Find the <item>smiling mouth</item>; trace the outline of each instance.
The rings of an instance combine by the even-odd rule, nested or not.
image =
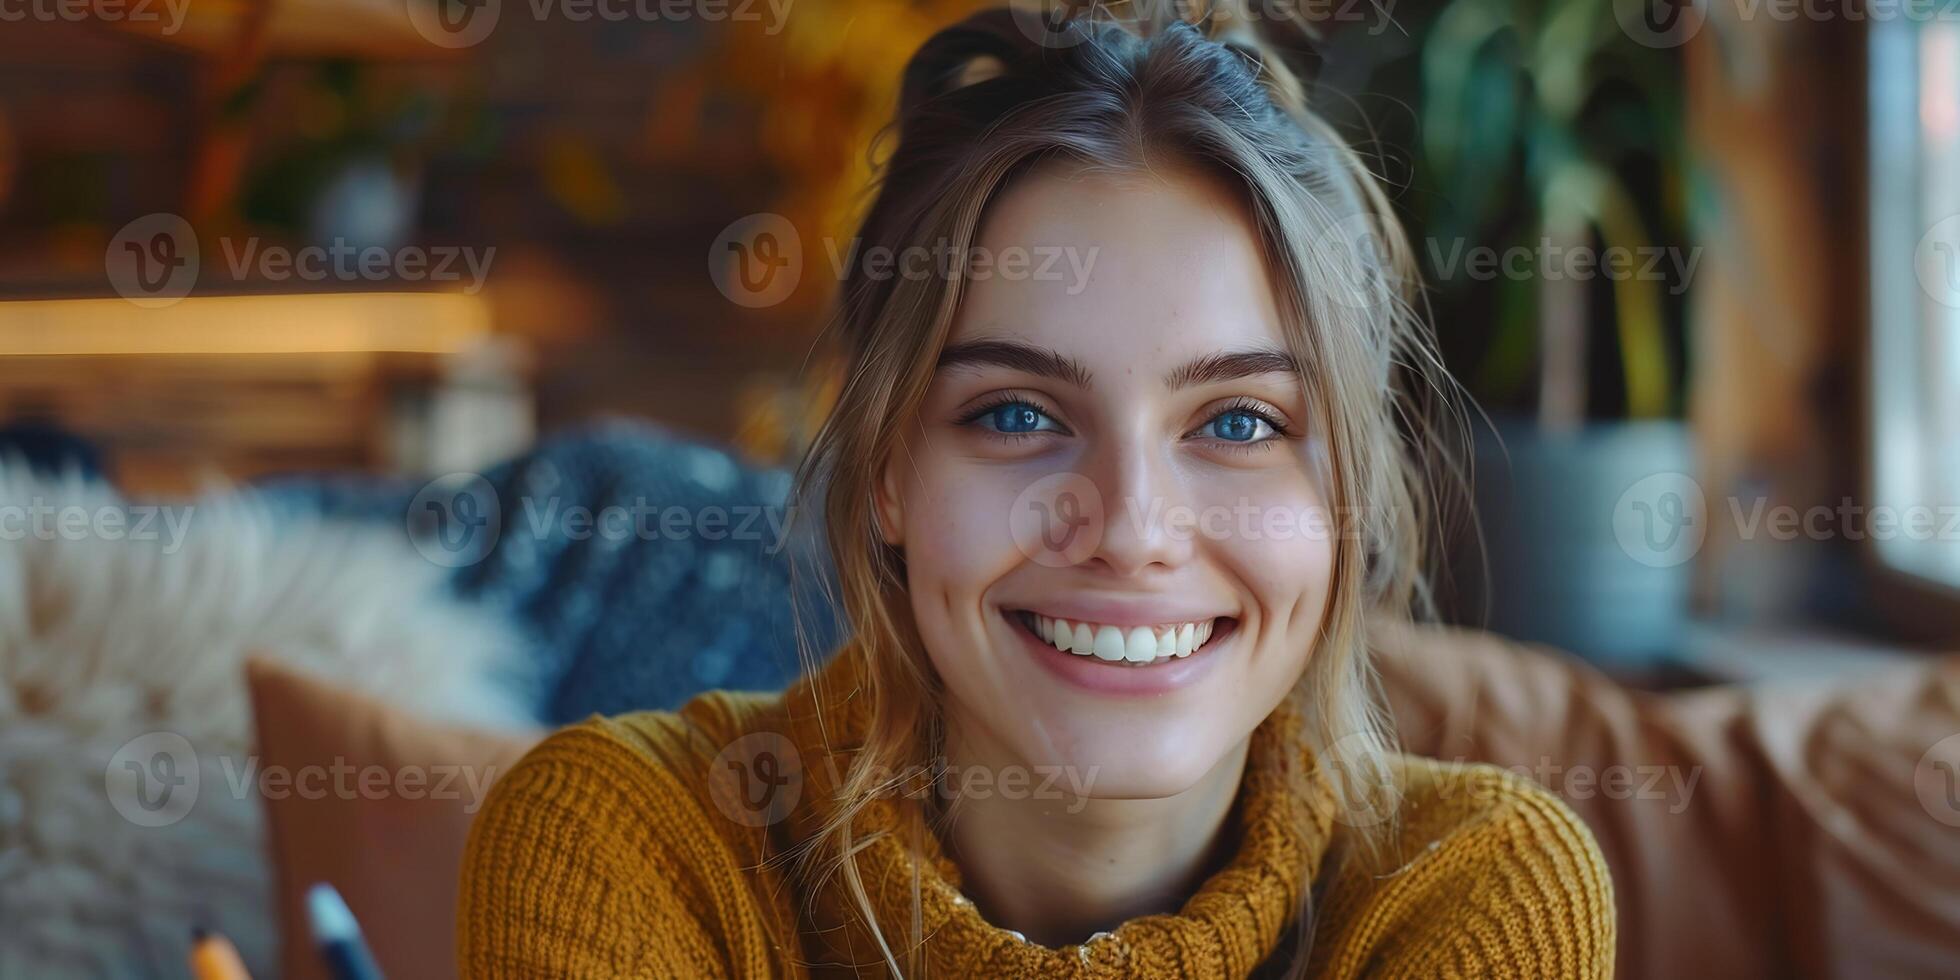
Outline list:
[[[1218,617],[1201,621],[1129,627],[1066,620],[1044,616],[1031,610],[1018,610],[1009,615],[1010,620],[1041,642],[1059,651],[1115,665],[1146,667],[1188,657],[1209,647],[1234,631],[1239,621],[1230,617]]]

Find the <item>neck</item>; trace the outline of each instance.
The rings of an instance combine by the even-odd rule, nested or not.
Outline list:
[[[1247,743],[1240,743],[1191,788],[1171,797],[1151,799],[1030,798],[1052,794],[969,793],[957,799],[945,840],[965,882],[965,891],[991,923],[1023,933],[1030,940],[1053,948],[1079,942],[1137,916],[1176,912],[1209,874],[1227,862],[1234,842],[1227,826],[1247,758]],[[954,771],[1010,771],[1016,764],[981,741],[949,738],[947,758]]]

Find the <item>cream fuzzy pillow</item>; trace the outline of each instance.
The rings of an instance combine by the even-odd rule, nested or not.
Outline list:
[[[423,714],[502,727],[529,721],[512,684],[520,648],[502,619],[450,597],[445,570],[420,557],[400,524],[347,524],[293,516],[244,494],[220,493],[168,504],[130,503],[98,483],[35,476],[20,465],[0,463],[0,977],[180,975],[192,925],[216,928],[232,938],[257,976],[273,976],[277,939],[259,793],[274,775],[251,756],[252,725],[242,668],[248,653],[261,653]]]

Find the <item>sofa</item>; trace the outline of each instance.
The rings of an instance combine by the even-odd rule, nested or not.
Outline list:
[[[1383,691],[1405,750],[1431,756],[1489,762],[1529,775],[1560,795],[1591,828],[1611,869],[1619,914],[1618,973],[1629,978],[1698,977],[1960,977],[1960,706],[1960,653],[1878,671],[1850,686],[1813,682],[1714,687],[1657,694],[1625,688],[1571,655],[1472,630],[1394,624],[1379,631],[1378,659]]]
[[[1404,749],[1429,756],[1494,763],[1529,775],[1563,797],[1594,831],[1614,875],[1621,977],[1960,977],[1960,752],[1960,656],[1945,655],[1840,686],[1717,687],[1658,694],[1629,689],[1568,654],[1464,628],[1389,622],[1373,630],[1382,691]],[[529,663],[507,677],[536,718],[529,732],[473,732],[406,714],[384,697],[335,691],[335,682],[256,664],[251,677],[261,753],[309,752],[320,758],[503,766],[549,728],[598,713],[673,707],[708,688],[778,689],[799,671],[798,633],[815,652],[828,649],[842,631],[819,597],[828,572],[814,526],[784,532],[789,477],[646,424],[616,422],[565,433],[467,480],[498,511],[493,536],[461,560],[427,550],[429,489],[456,485],[333,475],[282,478],[253,489],[269,508],[317,520],[400,529],[442,573],[457,604],[508,627]],[[287,944],[283,975],[311,975],[305,937],[294,935],[293,896],[316,878],[336,880],[370,930],[385,971],[437,977],[448,962],[449,909],[468,808],[428,801],[393,810],[269,800],[268,858],[279,879]],[[595,532],[593,521],[638,512],[684,517],[656,534]],[[711,526],[685,520],[709,511],[727,516]]]

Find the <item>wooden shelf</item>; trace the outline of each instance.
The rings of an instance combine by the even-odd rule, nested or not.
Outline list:
[[[239,481],[278,472],[350,469],[420,475],[484,465],[525,447],[535,427],[527,364],[510,339],[491,334],[488,306],[476,297],[447,293],[195,296],[163,309],[141,309],[120,299],[0,301],[0,418],[36,418],[84,435],[104,448],[125,489],[141,494],[190,491],[212,477]]]
[[[492,333],[489,303],[479,295],[432,292],[395,292],[192,296],[162,308],[143,308],[116,297],[0,302],[0,356],[183,354],[289,354],[390,351],[456,354]]]

